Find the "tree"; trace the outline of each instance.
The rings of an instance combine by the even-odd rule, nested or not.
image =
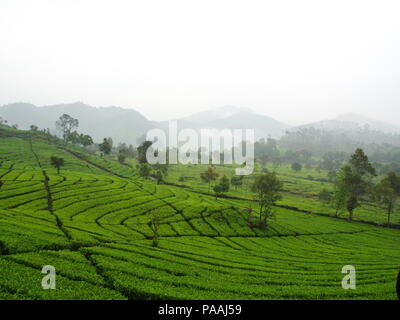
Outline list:
[[[255,192],[259,201],[259,218],[261,223],[263,221],[265,227],[267,224],[267,219],[273,217],[272,209],[278,200],[282,199],[281,192],[283,186],[283,182],[277,177],[275,172],[272,172],[257,176],[254,181],[251,187],[252,192]]]
[[[60,130],[62,132],[62,136],[64,140],[64,142],[67,142],[67,139],[69,135],[74,128],[78,128],[79,124],[78,120],[73,118],[69,115],[67,114],[63,114],[56,123],[56,128]]]
[[[373,175],[375,175],[375,169],[369,161],[368,157],[367,156],[362,149],[358,148],[353,155],[352,154],[350,161],[349,159],[349,164],[353,170],[357,175],[364,176],[368,174]]]
[[[69,133],[66,139],[67,142],[70,142],[74,144],[80,144],[80,136],[77,131],[74,131]]]
[[[152,141],[148,141],[146,140],[137,148],[138,158],[139,163],[148,163],[146,153],[147,153],[147,149],[150,148],[153,143]]]
[[[215,185],[213,189],[215,193],[216,197],[220,194],[225,193],[223,192],[228,192],[230,187],[229,179],[225,175],[220,179],[219,184]]]
[[[374,188],[373,193],[373,198],[379,203],[386,207],[387,215],[387,224],[390,225],[390,218],[396,204],[397,199],[400,195],[400,177],[395,172],[391,171],[387,175],[386,177],[382,179],[380,183]]]
[[[155,171],[155,175],[157,183],[158,184],[160,184],[163,180],[168,174],[168,166],[167,164],[163,164],[157,163],[152,166]]]
[[[294,163],[293,163],[291,167],[292,169],[293,170],[297,172],[301,171],[302,167],[302,165],[300,163],[296,162]]]
[[[86,134],[80,134],[80,144],[84,146],[85,147],[92,145],[93,145],[93,140],[91,136]]]
[[[59,174],[61,166],[64,166],[65,163],[63,158],[60,158],[55,156],[51,156],[50,160],[52,165],[57,169],[57,173]]]
[[[145,178],[149,177],[150,173],[150,166],[146,163],[141,163],[137,165],[137,168],[140,176]]]
[[[30,130],[33,131],[38,131],[38,126],[34,125],[30,125]]]
[[[237,189],[238,186],[242,186],[243,184],[243,179],[242,177],[244,176],[233,176],[231,179],[231,183],[235,188],[236,191]]]
[[[375,175],[375,170],[364,153],[362,149],[357,149],[347,164],[343,166],[340,171],[337,187],[340,188],[339,193],[346,195],[346,208],[349,214],[348,221],[351,222],[353,217],[353,211],[361,205],[360,201],[365,195],[369,193],[371,186],[371,177]]]
[[[207,170],[199,174],[202,181],[209,184],[209,188],[208,191],[209,193],[211,189],[211,185],[212,181],[214,181],[219,177],[219,173],[217,173],[215,169],[211,166],[209,166]]]
[[[112,147],[112,139],[110,138],[104,138],[102,143],[100,144],[99,145],[99,150],[103,153],[107,155],[109,155],[111,153]]]

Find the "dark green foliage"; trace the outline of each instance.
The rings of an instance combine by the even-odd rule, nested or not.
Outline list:
[[[261,222],[263,220],[265,226],[267,223],[267,219],[273,217],[272,209],[278,200],[282,199],[281,192],[283,185],[282,181],[277,177],[275,172],[272,172],[257,176],[252,184],[251,189],[256,195],[259,202],[259,218]]]
[[[214,186],[214,188],[213,189],[216,195],[216,196],[223,193],[228,192],[230,187],[230,183],[229,180],[225,174],[224,176],[222,176],[218,184]]]
[[[147,163],[141,163],[137,165],[138,172],[141,177],[148,178],[150,176],[151,168]]]
[[[243,176],[236,176],[236,175],[231,178],[231,183],[235,188],[236,191],[238,189],[236,188],[243,185]]]
[[[138,158],[139,163],[148,163],[146,154],[148,149],[152,146],[153,142],[149,141],[145,141],[137,148]]]
[[[386,207],[387,215],[387,224],[390,225],[390,218],[393,211],[395,207],[397,199],[400,195],[400,177],[395,172],[391,171],[380,182],[373,190],[373,198],[379,203]]]
[[[161,164],[157,163],[157,164],[152,165],[152,167],[155,173],[155,177],[158,184],[160,184],[168,174],[168,165],[166,164]]]
[[[360,201],[364,196],[368,194],[372,186],[370,179],[371,176],[375,175],[375,170],[369,161],[368,158],[361,149],[357,149],[350,159],[349,163],[343,166],[338,174],[337,184],[338,192],[341,196],[341,197],[346,199],[346,207],[349,214],[348,219],[351,223],[353,216],[353,211],[361,205]]]
[[[107,155],[109,155],[111,153],[112,147],[112,139],[110,138],[104,138],[102,143],[100,144],[99,145],[99,150],[103,153]]]
[[[375,170],[375,169],[370,162],[367,156],[362,149],[356,149],[355,153],[352,155],[350,161],[349,159],[349,164],[354,172],[358,175],[360,176],[364,176],[368,174],[372,175],[376,175]]]
[[[202,181],[209,184],[209,191],[210,193],[211,185],[212,181],[214,181],[219,177],[219,173],[217,173],[214,167],[210,166],[209,166],[207,170],[203,172],[200,173],[200,177]]]
[[[293,168],[291,169],[297,172],[301,171],[302,167],[302,165],[300,163],[296,162],[294,163],[293,163],[291,167]]]
[[[53,166],[57,169],[57,173],[61,172],[60,171],[60,168],[65,165],[64,159],[59,157],[53,156],[51,156],[50,161]]]
[[[63,114],[56,123],[56,127],[62,132],[62,136],[65,142],[67,142],[68,137],[71,133],[73,129],[78,127],[79,126],[79,122],[78,120],[73,118],[69,115],[67,114]]]

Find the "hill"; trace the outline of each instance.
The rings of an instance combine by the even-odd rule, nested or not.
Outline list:
[[[255,129],[255,136],[256,140],[263,139],[261,138],[267,139],[268,137],[279,138],[284,135],[285,131],[289,126],[273,118],[258,114],[247,108],[243,108],[232,106],[226,106],[215,109],[196,113],[180,120],[184,122],[191,123],[194,128],[215,128],[220,130],[225,129]]]
[[[79,131],[91,135],[96,142],[100,142],[105,137],[112,137],[115,142],[124,142],[137,145],[138,139],[150,129],[155,126],[142,115],[138,112],[132,109],[126,109],[118,107],[107,107],[97,108],[78,102],[76,103],[37,107],[31,104],[23,103],[16,103],[7,105],[0,107],[0,116],[7,120],[11,124],[18,124],[20,129],[28,129],[30,125],[34,124],[41,128],[50,128],[51,132],[55,132],[55,123],[62,114],[66,113],[79,120]]]
[[[389,134],[400,134],[400,127],[395,125],[373,119],[359,114],[351,113],[346,113],[348,114],[343,114],[334,119],[323,120],[315,122],[310,123],[293,128],[293,130],[304,128],[312,128],[324,130],[335,131],[340,131],[350,133],[356,133],[363,130],[377,131],[377,132]]]
[[[358,222],[349,223],[343,220],[299,209],[308,205],[308,197],[304,196],[294,201],[299,208],[290,207],[291,200],[284,199],[281,206],[275,208],[277,217],[264,229],[253,227],[247,209],[258,205],[247,198],[218,199],[192,184],[190,188],[158,184],[151,180],[140,178],[132,167],[118,164],[114,159],[87,154],[76,148],[44,140],[40,133],[0,128],[0,178],[2,182],[0,191],[0,299],[278,299],[395,299],[395,281],[400,261],[399,245],[400,231]],[[302,190],[318,190],[321,186],[298,173],[295,179],[281,171],[280,176],[285,180],[290,179],[291,190],[296,194]],[[355,265],[357,272],[357,290],[343,290],[341,286],[343,265]],[[57,274],[57,290],[43,290],[41,286],[43,265],[55,266]],[[64,157],[65,165],[59,174],[50,164],[50,156]],[[171,169],[171,178],[200,169],[176,166]],[[152,224],[155,214],[158,218],[158,246],[152,245],[155,234]],[[216,170],[233,170],[222,166]]]

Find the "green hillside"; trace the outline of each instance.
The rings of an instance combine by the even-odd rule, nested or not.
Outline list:
[[[245,191],[231,191],[232,199],[224,199],[205,194],[206,187],[195,182],[182,183],[192,188],[156,184],[153,180],[139,178],[134,169],[111,160],[64,147],[27,132],[8,129],[0,132],[0,226],[0,299],[282,299],[396,299],[395,281],[400,265],[400,230],[374,225],[385,221],[370,206],[359,210],[354,223],[328,216],[333,212],[317,203],[315,196],[321,186],[321,182],[311,180],[282,168],[278,174],[286,180],[284,197],[276,209],[276,219],[271,221],[265,230],[251,227],[246,209],[257,205]],[[43,290],[41,286],[43,265],[55,266],[57,274],[57,290]],[[341,286],[343,265],[353,265],[357,272],[357,290],[344,290]],[[175,166],[166,180],[177,183],[181,175],[197,177],[199,168]],[[159,215],[159,247],[152,247],[153,231],[151,227],[152,217]],[[50,156],[64,157],[65,165],[59,173],[50,163]],[[217,167],[222,172],[229,173],[233,168]],[[393,223],[400,223],[399,215],[393,217]]]

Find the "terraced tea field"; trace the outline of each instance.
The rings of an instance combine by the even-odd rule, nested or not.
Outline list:
[[[0,217],[0,299],[276,299],[396,299],[395,282],[400,264],[400,230],[390,229],[359,222],[349,223],[341,219],[277,207],[277,219],[272,221],[266,230],[249,227],[247,207],[256,207],[256,202],[236,199],[220,199],[198,192],[203,190],[156,184],[152,181],[139,178],[133,169],[113,161],[48,143],[40,138],[26,135],[0,136]],[[285,194],[281,204],[302,208],[313,203],[314,199],[294,194],[300,189],[305,193],[313,193],[320,188],[318,182],[303,181],[301,177],[287,177],[289,192]],[[57,290],[43,290],[41,285],[43,265],[52,265],[57,269]],[[341,286],[343,265],[354,265],[357,273],[357,290],[344,290]],[[151,215],[156,211],[160,215],[159,247],[152,247]],[[50,156],[64,157],[65,163],[59,174],[50,164]],[[174,176],[187,173],[184,167],[171,168],[171,180]],[[320,206],[318,211],[327,212]]]

